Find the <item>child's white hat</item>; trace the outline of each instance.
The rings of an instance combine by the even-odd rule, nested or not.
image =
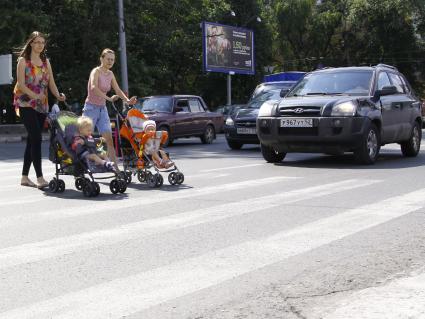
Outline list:
[[[143,124],[143,131],[146,131],[148,127],[153,127],[156,131],[156,125],[155,121],[151,120],[146,120]]]

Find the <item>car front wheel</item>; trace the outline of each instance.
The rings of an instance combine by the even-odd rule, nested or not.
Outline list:
[[[415,157],[419,153],[422,136],[422,131],[420,128],[420,124],[417,122],[415,122],[409,140],[405,141],[406,142],[401,143],[401,150],[403,155],[407,157]]]
[[[380,146],[380,136],[377,128],[375,124],[371,123],[369,128],[366,133],[363,137],[360,146],[355,150],[354,154],[355,158],[358,163],[367,165],[374,164],[379,154]]]
[[[261,151],[264,159],[268,162],[272,163],[276,163],[280,162],[285,158],[286,154],[287,153],[279,152],[275,151],[272,147],[261,144]]]

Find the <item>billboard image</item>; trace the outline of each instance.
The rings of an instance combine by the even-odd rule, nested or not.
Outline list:
[[[254,51],[254,35],[252,30],[230,26],[207,22],[203,22],[203,31],[204,67],[205,71],[214,72],[222,72],[227,73],[231,72],[243,74],[255,74]]]

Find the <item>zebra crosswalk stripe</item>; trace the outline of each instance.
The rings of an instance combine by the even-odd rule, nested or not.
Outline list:
[[[203,254],[131,276],[117,279],[30,305],[1,313],[0,317],[5,319],[46,318],[52,317],[59,318],[117,318],[138,312],[161,303],[219,284],[236,277],[322,246],[373,227],[403,216],[421,208],[425,200],[425,190],[418,190],[413,192],[345,211],[336,215],[318,220],[268,237],[249,241]]]
[[[142,199],[139,197],[128,198],[124,201],[104,202],[83,202],[84,207],[74,207],[67,209],[63,209],[58,213],[56,208],[50,210],[28,214],[9,216],[0,220],[0,228],[19,222],[28,218],[34,219],[35,218],[39,221],[53,219],[58,219],[90,215],[100,212],[111,211],[114,209],[122,210],[128,208],[136,207],[140,208],[151,204],[164,202],[181,199],[186,199],[198,196],[210,195],[216,193],[231,191],[251,187],[256,187],[284,181],[297,179],[297,177],[277,176],[260,179],[244,181],[192,189],[192,188],[181,189],[177,192],[165,196],[159,193],[155,193],[148,197]],[[28,199],[26,203],[42,201],[50,197],[42,197],[40,198]],[[7,205],[7,200],[3,205]],[[148,193],[150,190],[146,190]]]
[[[143,221],[124,225],[119,227],[48,240],[0,249],[0,269],[21,264],[45,259],[74,252],[78,249],[88,249],[131,239],[149,236],[168,231],[215,221],[262,210],[271,209],[280,205],[320,197],[374,184],[379,181],[371,180],[348,180],[340,182],[332,183],[295,190],[216,206],[205,209],[199,209],[188,212]]]

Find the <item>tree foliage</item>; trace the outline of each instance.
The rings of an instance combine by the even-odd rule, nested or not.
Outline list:
[[[218,73],[204,73],[202,67],[201,21],[210,21],[253,29],[255,33],[256,63],[256,76],[235,75],[232,82],[234,102],[246,102],[252,89],[260,82],[264,74],[264,66],[274,65],[276,71],[297,70],[310,71],[319,65],[330,66],[369,65],[385,63],[397,66],[405,74],[419,92],[423,93],[423,75],[425,71],[425,0],[200,0],[160,0],[152,1],[124,0],[129,82],[129,94],[141,96],[156,94],[187,93],[202,95],[213,108],[226,102],[226,75]],[[117,61],[113,71],[120,80],[117,1],[83,0],[3,0],[0,27],[0,54],[13,53],[23,43],[30,32],[37,30],[48,34],[48,55],[51,60],[58,86],[68,95],[71,102],[76,101],[83,104],[90,70],[98,64],[101,50],[107,47],[117,51]],[[0,90],[0,105],[11,104],[12,86],[2,86]],[[261,17],[261,24],[256,21],[256,16]],[[235,12],[235,16],[229,15],[231,9]]]

